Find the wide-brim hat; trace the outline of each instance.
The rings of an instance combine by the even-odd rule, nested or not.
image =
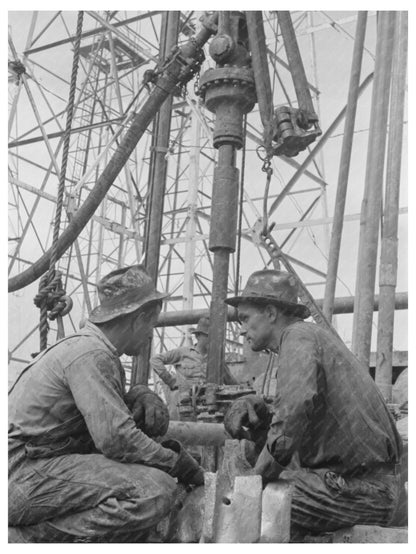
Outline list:
[[[276,305],[285,309],[294,315],[303,319],[309,318],[311,314],[308,307],[298,302],[298,288],[296,280],[292,274],[275,270],[262,270],[253,273],[249,278],[245,287],[241,295],[232,297],[225,300],[227,304],[236,307],[242,302],[251,302],[263,305],[269,303]]]
[[[205,317],[201,317],[197,323],[197,327],[190,330],[191,334],[203,334],[208,336],[209,332],[209,318]]]
[[[143,265],[135,265],[116,270],[110,273],[101,279],[97,285],[99,299],[101,304],[92,310],[89,319],[92,323],[103,323],[124,315],[131,313],[144,306],[152,302],[161,301],[170,295],[157,291],[150,276]]]

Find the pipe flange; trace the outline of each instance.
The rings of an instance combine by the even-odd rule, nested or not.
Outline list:
[[[251,68],[231,67],[222,67],[220,68],[212,69],[205,72],[200,81],[200,86],[199,93],[207,108],[218,115],[217,111],[223,107],[227,112],[231,109],[243,113],[247,113],[252,110],[256,101],[256,95],[254,77]],[[232,117],[236,117],[235,113]]]
[[[201,76],[199,86],[198,94],[204,98],[207,91],[210,87],[226,84],[230,84],[236,87],[238,86],[256,89],[255,87],[254,75],[252,69],[246,66],[244,67],[223,65],[223,67],[209,69]]]

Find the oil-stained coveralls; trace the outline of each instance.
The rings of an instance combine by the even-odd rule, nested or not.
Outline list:
[[[9,398],[9,526],[18,526],[26,542],[73,542],[87,542],[91,540],[102,542],[125,542],[139,540],[145,531],[156,524],[171,509],[176,488],[176,481],[165,472],[172,468],[176,455],[172,450],[163,447],[139,430],[124,400],[125,375],[116,350],[112,344],[96,325],[89,322],[80,332],[57,343],[40,354],[25,370],[12,388]]]
[[[344,344],[329,332],[314,324],[299,320],[283,330],[278,353],[277,388],[266,444],[257,463],[257,468],[267,480],[286,479],[294,484],[291,517],[292,529],[307,532],[324,532],[356,524],[389,525],[398,501],[402,444],[393,419],[375,383]]]
[[[291,513],[292,531],[304,533],[329,531],[356,524],[388,525],[394,515],[399,496],[402,443],[393,419],[374,381],[337,335],[315,324],[302,321],[310,316],[310,310],[298,301],[297,281],[291,273],[273,270],[261,270],[251,274],[241,295],[225,300],[228,304],[237,307],[243,333],[254,351],[269,349],[278,352],[277,373],[277,392],[271,413],[260,396],[249,396],[235,401],[226,414],[224,423],[227,430],[234,438],[243,438],[248,433],[262,449],[254,469],[266,482],[280,478],[290,480],[294,487]]]

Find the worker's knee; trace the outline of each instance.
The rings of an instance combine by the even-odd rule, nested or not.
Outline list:
[[[164,517],[168,515],[174,506],[177,487],[176,481],[166,473],[155,468],[131,464],[125,464],[124,469],[123,481],[129,485],[93,507],[35,524],[10,530],[10,542],[137,542],[142,535],[161,521]]]
[[[124,477],[129,479],[130,484],[135,488],[138,497],[151,496],[161,494],[165,494],[172,497],[177,487],[177,481],[167,473],[154,467],[128,465],[130,470],[126,476]]]
[[[136,481],[136,489],[139,497],[154,497],[156,504],[163,513],[163,515],[166,515],[173,505],[177,486],[176,480],[164,471],[147,466],[145,478],[141,477],[140,481]]]

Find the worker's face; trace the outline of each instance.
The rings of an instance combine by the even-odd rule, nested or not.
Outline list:
[[[247,342],[253,351],[261,351],[265,349],[269,349],[272,345],[273,331],[273,318],[272,318],[269,310],[251,303],[242,303],[238,305],[238,316],[241,326],[240,335],[245,337]]]
[[[202,352],[206,351],[208,347],[208,335],[207,335],[203,333],[196,333],[195,336],[199,350]]]
[[[156,304],[140,313],[132,320],[130,327],[131,331],[127,346],[126,345],[124,353],[131,356],[138,355],[146,344],[152,339],[153,329],[157,322],[158,317],[162,307],[158,304]]]

